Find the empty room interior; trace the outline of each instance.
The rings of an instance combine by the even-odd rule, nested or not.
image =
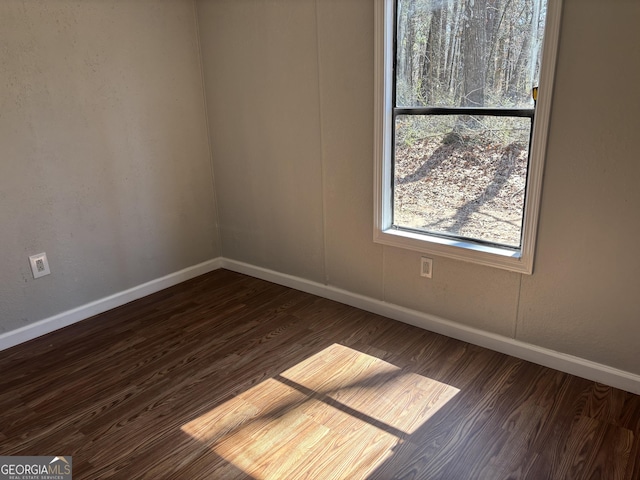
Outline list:
[[[640,3],[630,0],[548,0],[559,12],[553,75],[539,101],[547,110],[543,134],[540,178],[535,215],[531,272],[376,240],[378,207],[377,124],[379,13],[389,4],[399,19],[413,5],[508,8],[509,0],[153,0],[1,0],[0,17],[0,456],[63,456],[72,462],[74,478],[414,479],[640,479],[640,256],[633,253],[640,237],[640,163],[635,145],[640,125]],[[422,257],[430,258],[429,278],[421,274]],[[518,0],[524,5],[541,5],[540,0]]]

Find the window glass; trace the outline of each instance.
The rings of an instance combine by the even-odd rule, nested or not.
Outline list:
[[[521,237],[531,122],[530,118],[448,115],[426,116],[397,115],[395,120],[396,142],[394,165],[393,226],[436,234],[451,235],[518,248],[521,244]]]
[[[543,177],[562,4],[562,0],[376,0],[375,5],[375,100],[374,241],[386,245],[528,274],[532,273]]]
[[[398,0],[396,7],[396,106],[440,106],[508,108],[532,107],[531,88],[536,85],[539,74],[542,42],[546,12],[546,0]]]

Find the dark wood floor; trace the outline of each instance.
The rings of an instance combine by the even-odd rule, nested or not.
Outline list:
[[[454,340],[314,296],[227,271],[220,270],[0,353],[0,455],[73,455],[74,479],[137,478],[210,479],[222,478],[291,479],[371,478],[478,479],[640,479],[640,397]]]

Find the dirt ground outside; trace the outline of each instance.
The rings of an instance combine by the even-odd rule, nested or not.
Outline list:
[[[396,148],[394,168],[394,225],[431,232],[451,234],[516,247],[520,245],[522,218],[527,170],[528,146],[521,142],[508,143],[476,139],[472,141],[459,136],[416,140],[408,144],[399,143]]]

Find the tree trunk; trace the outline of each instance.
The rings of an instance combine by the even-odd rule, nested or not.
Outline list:
[[[408,88],[408,96],[407,101],[409,105],[415,105],[414,72],[414,55],[413,48],[415,41],[415,0],[410,0],[409,2],[407,16],[408,14],[407,28],[408,30],[407,35],[407,39],[405,48],[406,62],[404,73]]]
[[[518,102],[528,95],[526,84],[526,76],[529,72],[529,68],[527,68],[527,63],[530,59],[531,55],[531,42],[532,24],[534,20],[532,5],[527,1],[522,13],[526,17],[525,26],[522,34],[523,38],[521,46],[514,68],[514,73],[510,80],[507,95],[514,101]]]
[[[485,29],[487,0],[469,0],[464,6],[464,25],[462,50],[464,71],[463,76],[464,87],[463,106],[476,107],[484,107],[485,83],[485,69],[486,27]]]
[[[435,92],[439,92],[437,68],[438,68],[438,59],[441,54],[439,45],[441,36],[440,31],[441,25],[441,7],[438,7],[431,13],[422,62],[420,92],[420,100],[422,105],[433,105],[438,103],[438,99],[434,98]]]

